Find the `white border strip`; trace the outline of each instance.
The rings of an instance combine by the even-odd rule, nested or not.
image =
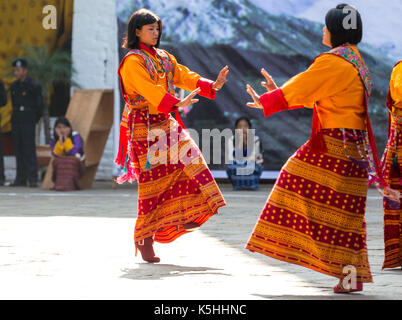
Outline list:
[[[261,179],[270,180],[275,180],[278,178],[280,171],[264,171],[261,177]],[[215,179],[228,179],[228,176],[225,170],[211,170],[212,174]]]

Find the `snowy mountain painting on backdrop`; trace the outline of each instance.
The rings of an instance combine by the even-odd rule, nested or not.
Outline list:
[[[265,170],[278,170],[292,153],[309,138],[311,127],[311,110],[298,110],[276,114],[268,119],[264,118],[261,111],[249,109],[245,105],[250,99],[245,90],[245,84],[250,83],[262,93],[260,69],[265,66],[280,85],[292,76],[306,69],[317,55],[329,49],[321,45],[323,21],[327,11],[336,5],[338,1],[322,0],[117,0],[117,6],[120,42],[123,38],[130,15],[136,10],[143,7],[150,9],[157,13],[163,21],[164,27],[161,47],[175,55],[179,62],[206,77],[215,79],[220,69],[227,64],[231,68],[230,81],[212,102],[202,98],[186,116],[184,120],[187,126],[195,129],[232,128],[237,117],[246,116],[251,119],[265,150]],[[394,21],[402,10],[402,0],[386,0],[392,4],[389,12],[372,0],[353,0],[350,4],[355,4],[362,13],[365,24],[365,42],[359,47],[374,77],[375,87],[370,104],[370,110],[373,120],[380,150],[384,147],[387,131],[387,120],[384,105],[390,75],[394,61],[397,57],[402,57],[402,51],[394,28],[388,25],[388,21]],[[367,35],[370,23],[376,24],[375,17],[377,13],[387,14],[387,21],[382,28],[380,23]],[[215,169],[224,167],[211,165]],[[122,49],[121,58],[126,52]]]
[[[351,0],[345,2],[356,7],[361,13],[364,25],[365,32],[363,41],[373,46],[387,54],[393,59],[400,60],[402,56],[402,36],[394,30],[402,30],[402,0],[387,0],[383,1],[365,0]],[[343,1],[337,0],[252,0],[253,3],[259,6],[268,12],[278,14],[291,14],[297,17],[323,23],[325,15],[329,8]]]

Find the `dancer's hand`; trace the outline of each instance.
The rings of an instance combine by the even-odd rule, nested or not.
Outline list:
[[[225,66],[220,72],[217,79],[212,85],[212,89],[215,90],[219,91],[224,85],[227,81],[227,77],[229,73],[229,69],[228,66]]]
[[[248,83],[247,87],[247,91],[252,98],[253,99],[253,103],[247,103],[247,106],[252,108],[263,109],[263,107],[260,102],[260,97]]]
[[[275,82],[271,75],[263,68],[261,71],[262,74],[266,80],[266,82],[261,82],[261,85],[269,92],[273,91],[277,89],[278,89],[278,87]]]
[[[176,105],[177,108],[184,108],[189,106],[195,103],[199,102],[199,99],[194,99],[194,97],[200,93],[201,89],[199,88],[198,88],[192,92],[186,97],[178,103]]]
[[[389,188],[391,187],[387,187],[385,188],[384,189],[384,196],[388,198],[390,200],[396,202],[400,202],[401,195],[399,191]]]

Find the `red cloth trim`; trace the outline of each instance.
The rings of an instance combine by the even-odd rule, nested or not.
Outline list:
[[[392,107],[394,103],[394,102],[391,96],[390,87],[389,89],[386,102],[386,106],[390,113],[392,112]]]
[[[260,98],[260,103],[262,104],[265,116],[266,117],[268,117],[277,112],[279,112],[284,111],[289,109],[288,103],[284,97],[282,90],[279,88],[275,90],[262,95]]]
[[[209,99],[214,100],[216,97],[216,90],[212,89],[212,84],[213,86],[214,81],[204,78],[200,78],[197,83],[197,88],[201,88],[201,93],[200,91],[199,95]]]
[[[180,116],[180,114],[177,107],[175,107],[177,103],[179,103],[181,100],[168,93],[167,93],[162,100],[158,108],[158,111],[163,113],[167,115],[172,112],[174,112],[176,117],[176,119],[180,126],[184,129],[186,129],[186,128]]]
[[[127,155],[127,128],[123,127],[125,126],[120,126],[120,134],[119,141],[118,154],[115,160],[115,164],[116,164],[120,166],[124,166],[125,164],[126,159]]]
[[[144,50],[151,54],[155,56],[156,54],[157,53],[155,48],[153,47],[149,47],[142,43],[139,43],[139,46],[141,50]]]
[[[327,149],[323,135],[322,131],[321,133],[322,128],[318,115],[318,113],[316,109],[316,107],[314,107],[313,114],[312,129],[311,136],[309,141],[309,145],[314,151],[322,153],[326,153]]]
[[[158,111],[167,115],[172,112],[172,109],[176,106],[174,105],[178,104],[181,100],[168,93],[166,93],[159,106],[158,107]]]
[[[366,100],[366,111],[367,117],[366,115],[367,126],[369,137],[370,146],[372,150],[375,165],[377,177],[379,181],[378,181],[381,187],[385,188],[389,186],[387,182],[386,182],[384,178],[383,173],[380,169],[380,161],[375,139],[370,120],[367,108],[368,104],[367,98]]]
[[[183,122],[182,120],[179,112],[177,108],[175,111],[175,113],[176,119],[180,126],[184,129],[186,129],[186,127]]]

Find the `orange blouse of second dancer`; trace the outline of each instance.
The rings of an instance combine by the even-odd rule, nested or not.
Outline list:
[[[137,55],[130,55],[125,61],[120,71],[124,84],[124,89],[131,100],[134,100],[139,95],[143,96],[147,101],[135,107],[140,109],[145,106],[149,106],[149,114],[166,113],[162,110],[169,110],[179,102],[181,101],[168,93],[168,86],[166,78],[168,75],[164,77],[155,76],[155,79],[152,79],[145,65],[143,58]],[[176,58],[165,51],[174,66],[173,82],[175,86],[188,91],[192,91],[199,87],[201,90],[200,95],[212,99],[216,97],[216,91],[212,89],[213,81],[203,78],[198,74],[189,70],[187,67],[177,63]],[[156,50],[140,43],[141,50],[145,51],[152,60],[158,69],[162,67],[156,55]]]
[[[357,70],[351,63],[337,56],[328,54],[323,54],[317,58],[308,70],[292,78],[281,87],[283,95],[289,107],[291,107],[303,104],[306,108],[314,108],[314,102],[317,106],[317,111],[320,122],[323,129],[340,128],[344,128],[360,130],[366,130],[366,114],[364,100],[364,87]],[[360,58],[360,54],[355,45],[350,46]]]

